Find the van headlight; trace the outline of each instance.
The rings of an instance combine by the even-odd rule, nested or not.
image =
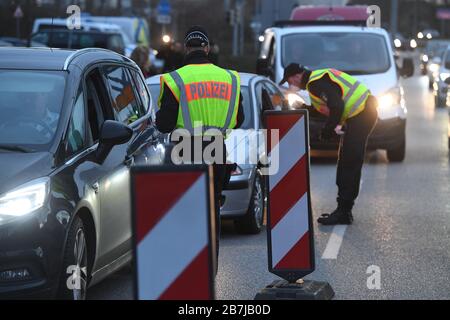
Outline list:
[[[406,109],[405,102],[403,96],[403,89],[400,87],[394,87],[378,97],[378,115],[381,120],[384,120],[399,117],[406,116],[407,111]]]
[[[400,105],[401,97],[400,89],[398,88],[394,88],[381,95],[378,99],[379,109],[387,108],[391,108],[394,106]]]
[[[41,178],[23,185],[1,196],[0,197],[0,222],[6,218],[20,217],[33,212],[43,207],[46,202],[49,192],[49,178]]]

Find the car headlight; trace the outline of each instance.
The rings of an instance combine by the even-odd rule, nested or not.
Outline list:
[[[428,55],[424,54],[422,57],[422,61],[425,63],[426,63],[430,60],[429,59]]]
[[[400,96],[400,91],[398,88],[394,88],[382,95],[378,98],[379,108],[388,108],[400,104],[401,94]]]
[[[414,49],[417,48],[417,41],[415,39],[411,39],[410,42],[410,47]]]
[[[11,191],[1,196],[0,197],[0,221],[4,218],[18,217],[26,215],[35,211],[43,206],[46,202],[49,191],[49,178],[42,178],[33,181]]]
[[[305,103],[304,99],[297,94],[293,93],[288,93],[287,96],[288,103],[290,107],[300,107]]]
[[[396,48],[400,48],[402,44],[401,41],[402,40],[396,39],[394,40],[394,44]]]
[[[449,76],[450,78],[450,73],[446,72],[442,72],[441,74],[440,72],[439,78],[440,76],[440,80],[444,82]]]
[[[397,117],[402,114],[406,114],[407,111],[405,106],[405,102],[403,98],[403,89],[400,87],[394,87],[378,97],[378,115],[381,120],[389,119],[392,118]]]

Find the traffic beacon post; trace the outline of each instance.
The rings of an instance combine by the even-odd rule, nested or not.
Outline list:
[[[144,300],[211,300],[215,298],[214,287],[214,270],[216,270],[215,226],[213,196],[212,176],[208,167],[203,165],[166,165],[160,166],[131,167],[131,181],[133,242],[135,267],[134,277],[135,299]]]
[[[310,164],[309,155],[308,112],[304,110],[287,110],[285,111],[265,111],[264,116],[267,133],[267,154],[270,161],[270,167],[276,167],[273,171],[268,169],[268,213],[267,222],[269,271],[283,279],[275,281],[257,294],[255,300],[276,300],[280,299],[305,300],[328,300],[334,296],[334,291],[328,283],[302,279],[315,270],[315,259],[309,173]]]

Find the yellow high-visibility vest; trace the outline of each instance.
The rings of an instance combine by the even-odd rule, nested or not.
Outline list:
[[[179,102],[179,111],[176,124],[176,128],[183,128],[193,133],[195,128],[202,127],[204,132],[211,128],[218,129],[224,133],[228,129],[233,129],[236,125],[240,94],[240,78],[237,72],[223,69],[212,64],[192,64],[183,67],[173,72],[162,75],[161,80],[161,86],[165,83]],[[159,102],[161,106],[162,87]]]
[[[309,93],[313,107],[322,114],[329,115],[329,111],[326,100],[325,102],[322,97],[317,97],[309,91],[310,84],[320,79],[325,75],[328,75],[330,79],[340,87],[342,92],[342,98],[344,102],[344,111],[339,124],[344,124],[346,120],[355,116],[362,112],[365,108],[365,104],[370,94],[370,90],[355,78],[343,72],[333,69],[321,69],[312,71],[306,87]]]

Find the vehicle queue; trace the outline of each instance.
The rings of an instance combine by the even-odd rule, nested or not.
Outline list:
[[[56,296],[68,299],[85,299],[88,288],[131,262],[131,214],[130,196],[122,190],[128,190],[130,166],[136,165],[156,165],[166,163],[171,149],[169,135],[157,132],[156,115],[161,107],[161,74],[145,77],[138,65],[128,57],[136,45],[136,39],[130,40],[126,32],[114,25],[106,25],[104,19],[90,19],[87,30],[77,33],[49,29],[44,20],[36,24],[33,39],[39,48],[0,48],[0,161],[5,169],[0,172],[0,234],[5,234],[0,245],[0,297]],[[405,131],[407,112],[399,76],[410,77],[414,72],[408,60],[398,69],[389,35],[382,29],[335,25],[305,26],[291,21],[266,30],[257,66],[257,74],[238,73],[244,118],[241,124],[226,137],[226,147],[230,154],[245,154],[252,146],[246,136],[265,127],[261,117],[265,110],[294,109],[311,103],[309,93],[278,85],[289,62],[299,62],[311,69],[339,69],[365,85],[378,100],[378,122],[368,141],[368,149],[386,149],[390,162],[404,161],[406,140]],[[219,206],[222,219],[232,219],[239,233],[252,234],[262,232],[267,201],[267,186],[260,172],[260,164],[247,164],[236,164],[230,172],[229,182],[223,192],[224,202]],[[320,132],[327,118],[319,113],[311,115],[311,148],[337,150],[339,135],[323,140]],[[439,105],[443,104],[447,94],[447,47],[440,61],[430,60],[439,65],[439,76],[432,79]],[[73,290],[66,286],[67,270],[72,264],[80,268],[81,286]],[[372,55],[371,63],[355,60]],[[53,50],[44,47],[59,47],[67,49]]]

